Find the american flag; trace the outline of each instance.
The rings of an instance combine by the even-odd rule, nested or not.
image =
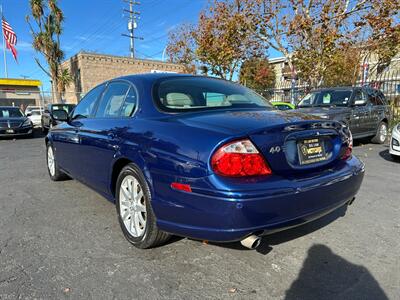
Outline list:
[[[17,52],[15,47],[17,43],[17,37],[11,26],[9,24],[3,17],[2,20],[2,29],[4,37],[6,44],[7,49],[9,49],[12,53],[13,56],[16,61],[17,59]]]

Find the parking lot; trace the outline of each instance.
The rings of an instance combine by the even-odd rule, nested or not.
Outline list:
[[[0,140],[0,299],[29,298],[53,299],[57,298],[134,299],[150,298],[193,299],[237,298],[268,299],[400,299],[400,163],[391,161],[386,146],[358,143],[354,151],[366,164],[366,175],[357,199],[347,210],[339,210],[317,222],[264,238],[261,246],[255,251],[245,249],[239,244],[213,244],[187,239],[174,238],[165,246],[148,250],[139,250],[130,245],[124,238],[118,224],[114,205],[77,181],[51,182],[47,175],[43,137],[38,134],[32,139]]]

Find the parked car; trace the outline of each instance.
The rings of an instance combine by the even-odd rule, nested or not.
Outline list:
[[[280,110],[284,110],[282,111],[288,110],[295,109],[295,105],[291,104],[292,103],[282,102],[271,102],[273,101],[269,102],[275,107]]]
[[[41,127],[41,121],[42,111],[38,109],[39,110],[30,110],[26,115],[31,121],[34,127]]]
[[[51,128],[61,122],[60,121],[59,118],[60,114],[63,115],[63,111],[64,111],[68,114],[74,109],[75,105],[76,104],[50,104],[45,108],[44,112],[41,117],[41,122],[42,132],[46,132]]]
[[[43,110],[43,107],[39,106],[34,106],[28,105],[25,110],[25,115],[29,115],[27,114],[32,113],[30,112],[34,110],[38,110],[42,112],[43,112],[44,108]]]
[[[299,112],[315,115],[325,119],[329,119],[339,121],[349,126],[354,139],[372,137],[372,142],[382,144],[387,140],[388,134],[388,126],[390,118],[390,108],[382,92],[378,90],[368,87],[339,87],[333,88],[319,89],[312,91],[303,98],[299,103],[297,107]]]
[[[390,146],[389,151],[392,156],[393,159],[395,160],[400,159],[400,123],[393,127],[391,138],[390,141]]]
[[[18,107],[8,106],[0,106],[0,137],[21,136],[31,136],[33,132],[33,125],[29,118],[24,115]]]
[[[337,208],[352,203],[364,177],[364,165],[352,153],[352,138],[348,128],[339,122],[314,119],[296,112],[281,112],[276,110],[263,98],[245,87],[219,79],[177,74],[141,74],[114,79],[95,87],[80,102],[69,117],[65,111],[59,116],[64,122],[52,128],[45,139],[47,150],[47,165],[50,178],[55,181],[69,176],[81,181],[115,203],[120,224],[126,239],[139,248],[148,248],[165,242],[171,234],[218,242],[241,241],[244,246],[251,248],[259,246],[261,235],[286,229],[319,218]]]

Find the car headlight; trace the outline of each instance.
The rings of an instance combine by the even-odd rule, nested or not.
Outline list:
[[[32,126],[32,123],[30,119],[26,119],[22,125],[22,127]]]

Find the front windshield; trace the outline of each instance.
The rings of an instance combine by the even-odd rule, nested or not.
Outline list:
[[[0,107],[0,118],[16,118],[23,117],[23,114],[19,108],[10,108]]]
[[[308,94],[299,102],[298,107],[324,106],[347,106],[349,102],[352,92],[351,90],[324,90],[320,91],[315,91]]]
[[[159,107],[163,110],[174,112],[182,112],[200,110],[213,110],[223,108],[265,108],[272,109],[272,106],[262,97],[251,90],[240,85],[217,79],[202,77],[182,77],[178,78],[173,78],[165,79],[156,85],[154,94]]]

